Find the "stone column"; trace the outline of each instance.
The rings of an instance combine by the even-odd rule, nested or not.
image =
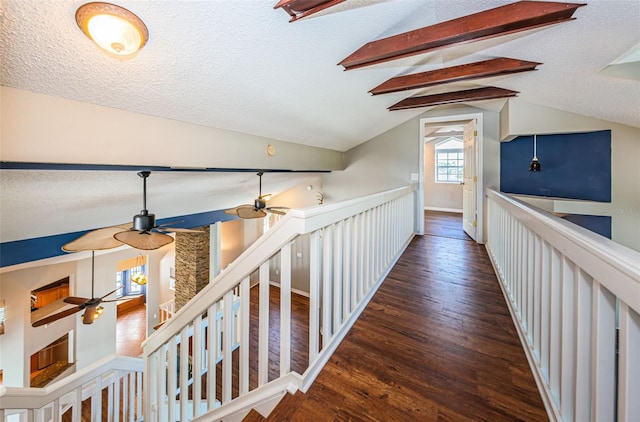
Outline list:
[[[210,257],[209,247],[210,243],[209,226],[197,229],[205,232],[206,234],[176,233],[175,244],[175,309],[177,311],[199,292],[205,286],[209,283]]]

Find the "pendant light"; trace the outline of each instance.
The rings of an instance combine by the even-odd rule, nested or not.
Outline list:
[[[537,141],[536,136],[534,133],[533,139],[534,155],[532,160],[529,166],[529,171],[537,172],[541,171],[541,166],[539,161],[537,157]]]
[[[142,266],[145,264],[145,260],[142,255],[139,255],[136,259],[136,268],[139,268],[138,272],[131,274],[130,279],[133,282],[139,285],[143,285],[147,284],[147,277],[142,270]]]

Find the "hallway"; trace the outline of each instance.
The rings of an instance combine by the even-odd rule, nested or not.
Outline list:
[[[464,239],[459,214],[425,213],[429,235],[415,237],[369,304],[307,393],[286,396],[267,420],[273,421],[340,420],[363,421],[433,421],[439,420],[546,421],[547,416],[490,261],[483,246]],[[254,412],[251,420],[261,420]],[[445,223],[432,224],[435,219]]]

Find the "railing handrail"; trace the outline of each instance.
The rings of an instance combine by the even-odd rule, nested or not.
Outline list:
[[[48,404],[70,392],[80,388],[88,382],[100,376],[108,371],[116,370],[142,372],[144,365],[143,359],[124,356],[110,355],[85,368],[43,388],[22,387],[0,387],[0,409],[38,409]]]
[[[189,302],[189,306],[183,307],[157,331],[147,338],[143,344],[144,356],[148,355],[167,342],[168,333],[177,333],[207,309],[211,303],[221,299],[224,295],[252,273],[258,266],[280,250],[282,246],[294,239],[296,236],[306,234],[350,216],[407,194],[415,189],[414,184],[367,196],[325,205],[302,209],[294,209],[281,218],[273,229],[268,231],[248,248],[210,283]]]
[[[488,187],[486,191],[488,197],[506,209],[531,229],[555,247],[560,250],[595,277],[608,289],[619,297],[624,297],[628,305],[637,312],[640,312],[640,295],[636,294],[640,286],[640,252],[634,250],[542,210],[534,206],[495,190]]]

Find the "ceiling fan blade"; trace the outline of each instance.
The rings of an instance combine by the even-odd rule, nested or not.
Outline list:
[[[281,210],[269,208],[267,208],[266,211],[273,214],[282,215],[286,215],[286,212]]]
[[[84,308],[83,305],[68,309],[41,319],[32,323],[32,327],[38,327],[44,325],[49,324],[63,318],[78,312]]]
[[[237,215],[237,211],[242,208],[248,208],[253,209],[255,208],[253,204],[243,204],[236,207],[228,209],[224,211],[225,213],[233,215]]]
[[[74,252],[94,250],[102,250],[114,248],[122,245],[123,243],[114,238],[114,235],[125,230],[124,225],[122,226],[114,226],[97,229],[89,232],[62,246],[62,250],[66,252]]]
[[[238,208],[238,217],[245,219],[260,218],[266,217],[266,213],[262,210],[258,210],[252,207],[250,208]]]
[[[85,311],[83,315],[83,321],[82,319],[83,324],[88,325],[92,324],[95,318],[96,309],[97,305],[93,306],[89,306],[85,308]]]
[[[89,300],[88,298],[76,297],[67,297],[63,299],[63,301],[70,304],[81,305],[82,305]]]
[[[159,229],[163,230],[162,231],[181,233],[190,233],[203,234],[206,232],[199,230],[181,228],[177,228],[163,227]]]
[[[110,295],[116,292],[119,289],[114,289],[114,290],[104,295],[100,298],[101,300]]]
[[[142,232],[134,230],[130,230],[115,234],[114,237],[118,240],[134,248],[144,250],[153,250],[158,249],[174,241],[173,237],[168,235],[156,232]]]

